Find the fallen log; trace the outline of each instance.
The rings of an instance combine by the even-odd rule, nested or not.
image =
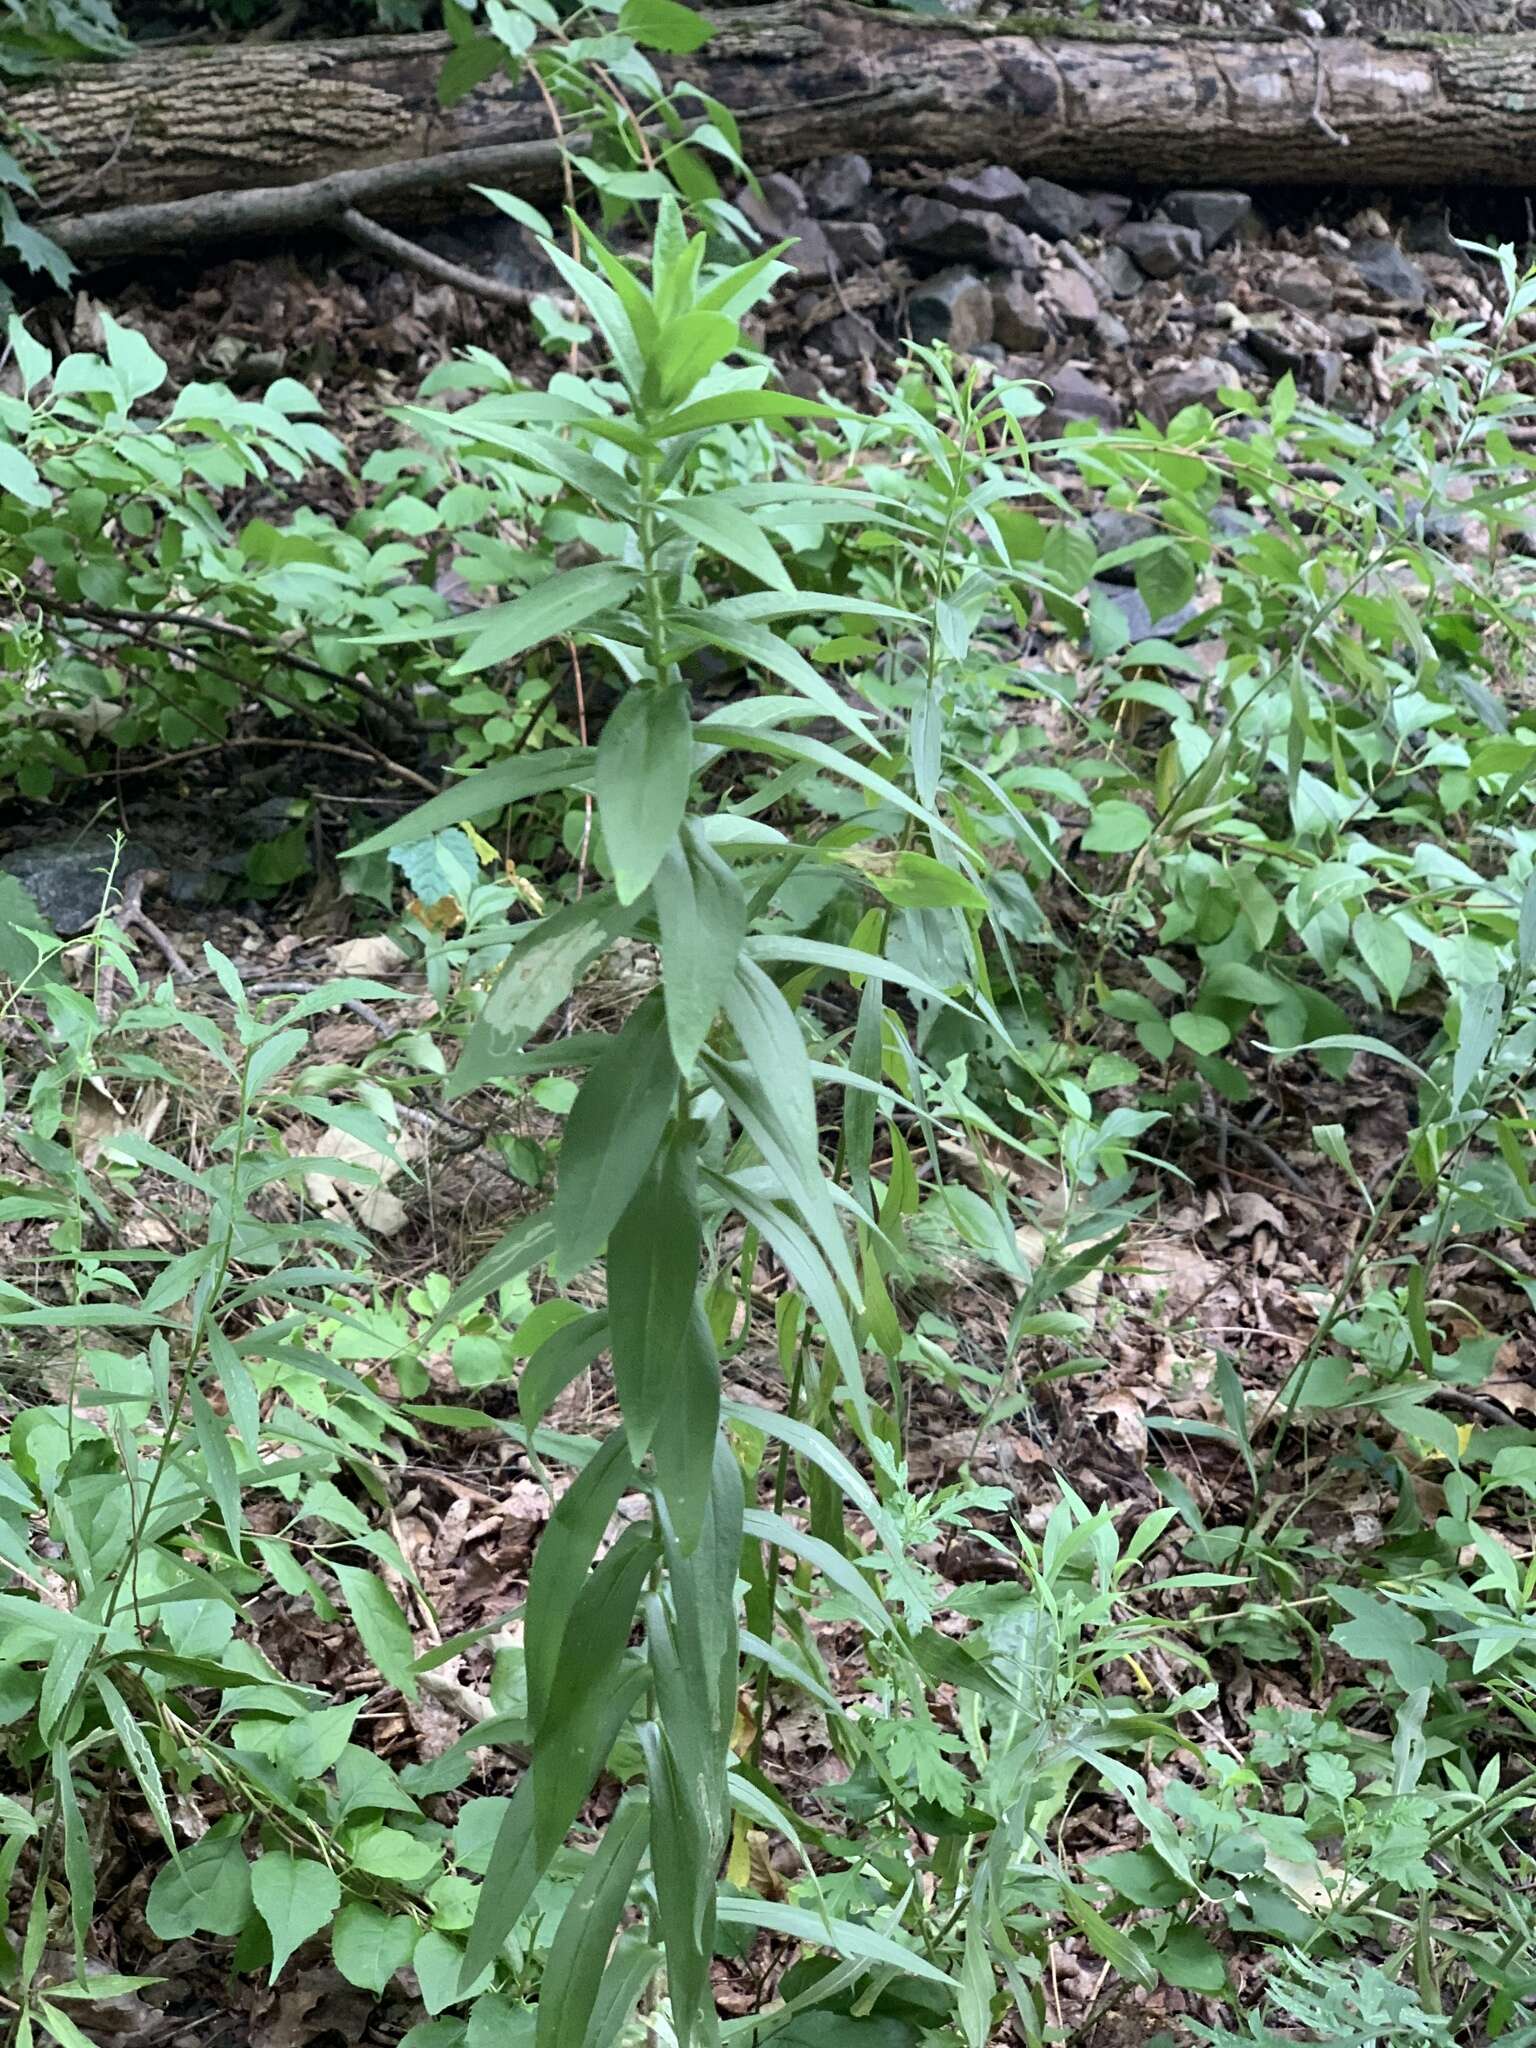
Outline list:
[[[849,148],[887,162],[984,160],[1074,180],[1413,185],[1492,181],[1506,188],[1536,179],[1536,35],[1307,37],[1126,28],[1070,33],[1017,20],[994,28],[873,9],[850,0],[777,0],[718,14],[712,39],[673,68],[751,120],[751,160],[762,170]],[[434,94],[446,38],[418,35],[300,44],[185,48],[61,72],[9,95],[6,111],[24,135],[42,223],[82,262],[131,247],[113,213],[140,208],[139,245],[207,241],[286,224],[276,199],[243,209],[186,209],[156,233],[155,209],[212,194],[248,195],[356,173],[348,205],[386,212],[414,183],[402,170],[467,152],[512,150],[503,182],[514,190],[548,191],[554,174],[548,111],[530,83],[497,77],[445,111]]]

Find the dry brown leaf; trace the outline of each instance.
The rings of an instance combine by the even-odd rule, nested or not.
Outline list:
[[[168,1108],[169,1097],[167,1089],[154,1083],[139,1091],[130,1107],[125,1107],[95,1081],[87,1078],[82,1084],[71,1131],[78,1161],[87,1168],[93,1168],[110,1149],[114,1140],[125,1135],[134,1135],[151,1142]]]
[[[400,1170],[396,1162],[377,1152],[363,1140],[328,1126],[310,1149],[311,1155],[369,1168],[380,1177],[377,1185],[337,1181],[316,1170],[305,1175],[305,1188],[310,1200],[321,1213],[334,1220],[344,1220],[350,1211],[364,1228],[383,1238],[397,1234],[407,1220],[406,1208],[386,1184]],[[406,1165],[421,1153],[421,1142],[411,1132],[396,1133],[394,1140],[399,1160]]]
[[[393,939],[383,933],[348,940],[329,947],[326,957],[327,965],[333,972],[344,975],[377,978],[387,978],[399,972],[407,963],[408,955]]]
[[[1111,1391],[1095,1398],[1089,1410],[1091,1417],[1108,1423],[1107,1432],[1120,1449],[1139,1464],[1145,1461],[1148,1444],[1148,1433],[1145,1413],[1142,1403],[1133,1393],[1126,1391]]]

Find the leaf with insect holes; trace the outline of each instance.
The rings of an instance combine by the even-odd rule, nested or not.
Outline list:
[[[687,692],[678,682],[631,686],[607,721],[597,751],[595,789],[604,844],[621,904],[633,904],[650,883],[666,851],[676,840],[685,812],[693,768],[692,730]]]

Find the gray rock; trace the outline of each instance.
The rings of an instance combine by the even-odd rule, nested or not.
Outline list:
[[[1167,194],[1161,209],[1170,221],[1193,229],[1199,233],[1205,253],[1209,254],[1233,237],[1253,219],[1253,202],[1247,193],[1234,190],[1180,190]]]
[[[141,843],[125,842],[120,854],[115,854],[113,836],[106,833],[86,833],[73,837],[47,840],[14,850],[2,859],[0,866],[23,886],[55,933],[64,938],[85,931],[105,907],[120,900],[122,881],[139,869],[158,865],[153,851]],[[116,874],[109,889],[108,874]]]
[[[1323,404],[1330,404],[1337,394],[1342,382],[1347,361],[1345,354],[1336,350],[1316,350],[1310,355],[1307,372],[1307,381],[1314,396]]]
[[[1091,331],[1100,314],[1099,300],[1092,286],[1082,274],[1074,269],[1063,269],[1052,273],[1044,285],[1042,296],[1048,310],[1060,325],[1070,331],[1085,332]]]
[[[1420,308],[1425,304],[1427,286],[1423,270],[1390,239],[1368,238],[1351,243],[1351,256],[1364,282],[1373,292],[1411,308]]]
[[[1220,360],[1235,370],[1240,381],[1245,384],[1259,382],[1274,373],[1268,359],[1247,345],[1234,340],[1225,344],[1220,352]]]
[[[785,173],[768,173],[760,179],[760,193],[743,187],[737,202],[742,212],[761,232],[775,239],[782,235],[792,222],[803,219],[807,212],[806,196],[799,183]]]
[[[826,234],[819,222],[803,217],[785,225],[784,234],[790,245],[784,249],[781,260],[792,268],[801,282],[812,283],[827,280],[840,265]]]
[[[1262,371],[1277,377],[1288,371],[1299,380],[1305,373],[1310,351],[1278,326],[1264,326],[1256,323],[1249,328],[1242,344],[1229,345],[1223,352],[1224,360],[1237,366],[1239,351],[1258,361]]]
[[[1093,326],[1092,332],[1095,345],[1105,354],[1116,354],[1126,349],[1130,343],[1130,332],[1125,323],[1112,313],[1101,311]]]
[[[1270,279],[1269,290],[1274,297],[1305,312],[1313,314],[1325,312],[1331,308],[1334,296],[1334,287],[1326,272],[1318,265],[1304,260],[1299,260]]]
[[[1199,611],[1200,607],[1193,601],[1174,612],[1154,620],[1145,601],[1134,586],[1096,579],[1089,587],[1109,600],[1122,613],[1131,643],[1153,638],[1170,638]]]
[[[942,341],[963,354],[993,339],[993,300],[987,285],[972,271],[956,268],[942,272],[917,287],[909,300],[909,324],[914,339],[923,343]]]
[[[1216,410],[1219,390],[1233,384],[1235,380],[1231,371],[1209,357],[1177,364],[1156,372],[1146,381],[1141,408],[1152,422],[1162,429],[1187,406],[1204,405]]]
[[[1451,229],[1448,217],[1443,209],[1429,209],[1404,223],[1400,236],[1403,249],[1414,253],[1439,256],[1455,263],[1464,270],[1475,270],[1475,263],[1458,243]]]
[[[1351,314],[1335,314],[1329,316],[1325,324],[1332,340],[1339,349],[1350,355],[1368,357],[1375,346],[1379,331],[1375,322],[1367,316]]]
[[[1106,508],[1095,514],[1089,523],[1100,558],[1150,538],[1159,531],[1156,523],[1144,515],[1113,508]],[[1134,581],[1134,562],[1102,565],[1102,560],[1096,574],[1101,581],[1129,584]]]
[[[1033,354],[1044,348],[1050,339],[1050,327],[1037,300],[1027,287],[1022,275],[1016,274],[994,281],[991,288],[994,338],[1005,350]]]
[[[945,201],[913,195],[903,204],[897,222],[897,238],[903,247],[915,253],[958,263],[976,263],[995,269],[1037,272],[1033,249],[1021,230],[995,211],[966,212]]]
[[[1042,177],[1031,177],[1023,181],[1023,196],[1014,205],[1001,209],[1015,223],[1055,240],[1074,239],[1090,230],[1095,220],[1093,203],[1082,195]]]
[[[1003,166],[991,166],[972,173],[950,172],[929,189],[934,197],[967,211],[988,211],[1000,213],[1011,220],[1017,218],[1014,209],[1027,200],[1026,182],[1015,172]]]
[[[885,259],[886,252],[886,238],[874,223],[862,220],[834,220],[822,222],[821,230],[838,263],[843,269],[875,266]]]
[[[1129,252],[1141,269],[1154,278],[1168,279],[1199,264],[1204,253],[1199,235],[1195,230],[1169,222],[1149,221],[1123,224],[1114,234],[1115,245]]]
[[[861,155],[849,153],[830,157],[815,165],[805,182],[805,200],[811,212],[820,217],[840,217],[853,215],[861,209],[872,187],[872,171],[869,162]]]
[[[1100,233],[1110,234],[1128,219],[1133,209],[1133,200],[1127,195],[1105,191],[1094,191],[1083,195],[1092,212],[1092,224]]]
[[[1039,421],[1039,431],[1046,437],[1060,436],[1073,422],[1086,420],[1110,427],[1121,425],[1124,410],[1117,397],[1101,383],[1068,364],[1050,373],[1051,399]]]
[[[1117,298],[1129,298],[1139,293],[1146,285],[1147,277],[1128,250],[1116,243],[1110,243],[1096,260],[1095,267],[1112,295]]]
[[[836,318],[813,329],[806,336],[807,346],[819,349],[836,363],[854,363],[874,356],[879,336],[868,322],[848,314],[840,314]]]

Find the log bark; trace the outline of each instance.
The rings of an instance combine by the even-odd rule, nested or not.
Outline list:
[[[832,150],[858,149],[883,162],[983,160],[1076,180],[1424,185],[1492,180],[1505,187],[1536,180],[1536,35],[1327,38],[1131,30],[1065,34],[1021,20],[991,28],[875,10],[847,0],[775,0],[717,15],[714,37],[675,69],[747,118],[755,168],[789,165]],[[545,105],[527,83],[496,78],[449,111],[436,105],[435,82],[447,39],[418,35],[292,45],[181,49],[65,71],[8,96],[6,111],[24,134],[43,221],[213,194],[283,186],[457,152],[551,140]],[[549,189],[548,159],[507,181],[525,190]]]

